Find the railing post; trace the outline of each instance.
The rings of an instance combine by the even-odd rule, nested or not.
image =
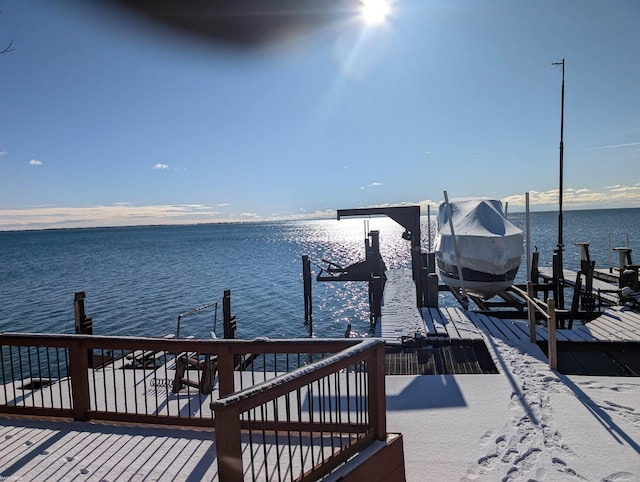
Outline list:
[[[381,343],[372,348],[372,353],[368,360],[369,399],[368,404],[369,416],[370,422],[374,431],[374,435],[377,440],[386,440],[387,435],[386,430],[386,404],[385,381],[385,353],[384,344]]]
[[[88,417],[88,412],[90,409],[90,394],[88,376],[88,354],[87,349],[83,347],[82,340],[73,340],[69,347],[69,365],[68,369],[72,387],[72,401],[73,405],[72,410],[74,420],[81,421],[86,421]]]
[[[216,449],[218,464],[218,470],[219,480],[226,482],[243,482],[243,476],[242,449],[241,440],[241,426],[238,410],[233,405],[215,408],[215,431]]]
[[[222,397],[229,395],[235,391],[234,382],[234,377],[235,359],[234,355],[227,344],[224,344],[217,353],[219,385],[219,396]],[[216,421],[216,427],[217,425],[217,419]]]
[[[549,315],[548,324],[548,353],[549,365],[552,370],[557,371],[557,353],[556,330],[556,318],[555,299],[549,299],[548,302]]]
[[[527,285],[527,295],[528,293],[527,301],[528,319],[530,335],[530,341],[535,344],[536,341],[535,313],[536,308],[532,300],[534,296],[533,282],[528,280]]]

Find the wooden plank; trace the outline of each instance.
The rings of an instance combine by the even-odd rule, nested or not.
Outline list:
[[[556,340],[559,341],[573,341],[572,336],[567,334],[566,332],[570,330],[566,330],[556,329]],[[548,325],[547,327],[547,334],[548,332]]]
[[[617,319],[630,331],[636,333],[640,333],[640,313],[628,310],[623,310],[623,307],[611,307],[604,312],[603,315],[609,316],[613,317]]]
[[[439,309],[435,308],[427,308],[431,315],[431,319],[436,333],[441,336],[448,336],[446,328],[445,328],[443,319]]]
[[[492,317],[487,317],[504,335],[506,339],[515,340],[528,340],[530,335],[522,336],[520,334],[518,329],[518,331],[511,326],[512,322],[509,320],[504,320]],[[480,315],[481,317],[486,315]]]
[[[435,329],[431,315],[431,314],[428,308],[421,308],[421,311],[424,322],[427,335],[432,336],[437,334]]]
[[[529,340],[530,336],[529,328],[528,323],[521,323],[514,321],[512,323],[512,329],[514,330],[518,330],[521,339],[525,340]],[[539,339],[538,336],[538,332],[536,332],[536,341],[540,340]],[[546,342],[546,335],[544,339]]]
[[[480,315],[476,313],[468,312],[469,317],[479,329],[486,333],[488,332],[491,336],[502,339],[505,339],[505,335],[484,315]]]
[[[629,341],[640,341],[640,330],[637,330],[632,326],[628,324],[623,320],[615,316],[610,313],[605,312],[602,316],[597,319],[602,320],[602,322],[610,325],[612,329],[616,329],[620,335]]]
[[[564,337],[563,340],[574,342],[591,342],[597,340],[590,333],[582,329],[581,330],[582,326],[576,326],[572,329],[561,329],[557,330],[558,339],[562,336]]]
[[[457,340],[461,340],[463,339],[457,327],[452,318],[451,309],[447,307],[443,307],[440,311],[441,318],[441,322],[445,328],[447,332],[450,339]]]
[[[598,339],[596,341],[608,341],[606,342],[615,341],[621,341],[617,336],[609,332],[605,327],[591,321],[585,325],[585,329]]]
[[[635,340],[638,335],[638,330],[633,322],[627,322],[626,317],[623,322],[623,319],[618,312],[606,310],[601,316],[586,324],[589,326],[594,326],[601,330],[611,334],[614,337],[620,339],[620,341],[628,341]]]
[[[448,307],[447,311],[451,320],[456,327],[462,339],[471,340],[476,340],[483,339],[478,329],[469,318],[467,312],[457,307]]]

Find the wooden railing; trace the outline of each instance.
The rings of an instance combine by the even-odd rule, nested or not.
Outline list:
[[[198,340],[4,333],[0,335],[0,414],[24,415],[141,423],[189,425],[214,428],[220,479],[226,480],[292,480],[315,479],[342,463],[360,448],[386,437],[386,416],[384,374],[384,341],[372,339],[302,340]],[[184,371],[177,370],[181,360],[192,360]]]
[[[247,389],[213,401],[216,421],[216,441],[221,479],[240,482],[261,472],[269,480],[289,479],[291,467],[299,465],[300,475],[321,475],[343,462],[359,448],[372,442],[386,439],[386,416],[384,378],[384,342],[369,339],[322,360]],[[270,458],[266,453],[262,454],[258,451],[264,448],[266,438],[276,441],[276,455]],[[250,449],[243,454],[243,433],[248,438]],[[278,450],[278,439],[285,442]],[[302,400],[307,400],[305,411]],[[247,464],[252,470],[247,473]]]
[[[549,365],[552,370],[557,370],[557,341],[556,337],[557,317],[558,310],[555,307],[555,300],[552,298],[548,298],[546,303],[535,297],[533,283],[532,281],[527,281],[527,293],[514,285],[513,289],[527,301],[527,311],[531,342],[536,343],[536,311],[540,313],[547,321],[548,333],[548,353]]]

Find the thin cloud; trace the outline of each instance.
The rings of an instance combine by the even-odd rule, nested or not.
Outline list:
[[[586,150],[595,150],[612,149],[619,148],[636,146],[640,146],[640,142],[634,142],[630,143],[620,144],[615,145],[601,146],[589,148]]]
[[[7,151],[5,150],[1,150],[0,152],[0,156],[3,156],[7,154]]]
[[[169,165],[164,163],[156,163],[158,164],[154,165],[153,169],[160,170],[164,170],[169,169]]]
[[[220,203],[215,205],[217,206],[215,207],[225,207],[230,205],[230,203]]]
[[[35,166],[39,166],[43,165],[43,162],[39,160],[35,159],[33,159],[29,161],[29,165]]]
[[[378,182],[374,182],[370,184],[365,186],[361,186],[360,189],[362,190],[374,187],[378,187],[383,185],[383,183]]]

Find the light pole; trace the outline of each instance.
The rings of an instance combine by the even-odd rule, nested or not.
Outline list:
[[[557,305],[559,309],[564,309],[564,296],[562,283],[564,279],[562,254],[563,248],[563,216],[562,212],[563,200],[563,137],[564,115],[564,79],[565,61],[563,57],[561,62],[552,63],[552,65],[561,66],[562,72],[561,108],[560,142],[559,149],[559,204],[558,227],[557,260],[557,276],[556,283],[558,283],[557,290]]]

